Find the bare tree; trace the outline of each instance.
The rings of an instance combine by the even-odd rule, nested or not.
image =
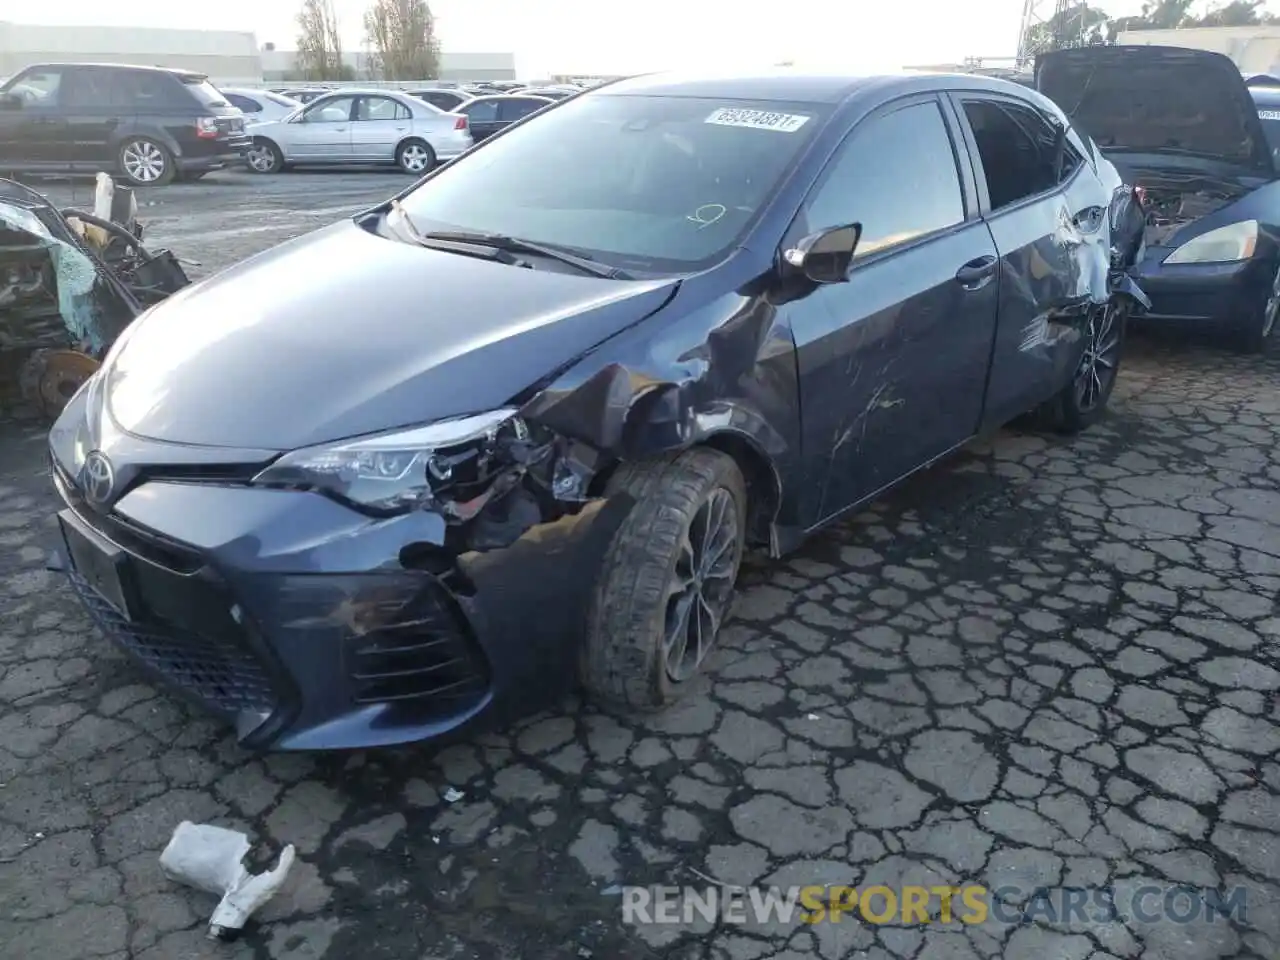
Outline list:
[[[297,19],[299,30],[297,42],[297,69],[306,79],[323,81],[347,79],[351,72],[343,61],[343,53],[336,12],[332,0],[303,0]]]
[[[421,80],[437,77],[439,59],[439,45],[435,35],[435,21],[426,0],[375,0],[364,16],[364,24],[377,69],[383,80]]]

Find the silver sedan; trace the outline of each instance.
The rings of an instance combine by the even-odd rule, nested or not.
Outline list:
[[[420,175],[468,150],[473,144],[467,116],[448,113],[400,91],[343,89],[320,97],[281,120],[250,124],[246,131],[253,140],[247,159],[251,171],[271,174],[289,166],[336,164],[394,164],[409,174]]]

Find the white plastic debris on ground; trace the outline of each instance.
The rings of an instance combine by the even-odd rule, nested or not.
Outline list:
[[[175,830],[160,858],[161,869],[172,879],[221,897],[210,919],[209,936],[214,939],[242,928],[250,915],[275,895],[284,883],[295,856],[295,848],[290,844],[284,848],[274,869],[258,875],[249,873],[242,860],[252,848],[245,833],[211,825],[182,821]]]

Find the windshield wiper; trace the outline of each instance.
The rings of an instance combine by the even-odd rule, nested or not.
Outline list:
[[[633,279],[630,275],[618,268],[605,265],[581,254],[574,253],[559,247],[495,233],[456,231],[437,231],[418,235],[423,240],[470,244],[515,253],[526,253],[540,255],[574,267],[586,273],[609,279],[624,280]]]

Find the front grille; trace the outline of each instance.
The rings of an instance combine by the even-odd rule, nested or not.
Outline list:
[[[439,587],[425,589],[388,624],[349,640],[349,676],[355,682],[357,703],[414,702],[416,707],[439,705],[442,710],[456,710],[460,702],[480,698],[488,687],[489,673],[485,661],[468,630],[464,616],[454,608],[452,599]]]
[[[131,553],[167,570],[182,574],[193,573],[204,565],[203,557],[194,549],[131,521],[118,514],[102,515],[87,505],[82,494],[59,464],[53,463],[53,475],[55,486],[62,498],[81,521],[109,540]]]
[[[215,711],[232,717],[242,709],[270,713],[275,709],[277,701],[272,685],[260,661],[243,643],[226,634],[204,634],[157,618],[145,623],[131,622],[121,616],[73,569],[68,574],[73,589],[95,623],[110,640],[147,666]]]

